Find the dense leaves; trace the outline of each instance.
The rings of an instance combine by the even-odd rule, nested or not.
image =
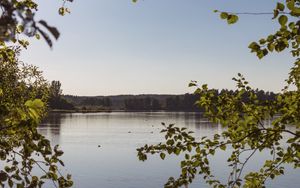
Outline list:
[[[16,187],[20,188],[25,187],[40,187],[46,182],[52,181],[54,187],[70,187],[73,183],[70,175],[64,176],[60,173],[59,168],[64,165],[60,158],[63,153],[58,146],[52,147],[49,141],[37,131],[37,127],[42,117],[45,115],[47,107],[46,103],[49,95],[49,87],[47,82],[42,76],[40,71],[34,66],[22,63],[18,58],[21,47],[27,48],[29,42],[21,38],[25,35],[30,37],[42,35],[50,46],[52,46],[52,42],[47,32],[51,33],[56,39],[60,36],[57,29],[50,26],[43,20],[35,21],[34,16],[37,9],[37,4],[31,0],[22,1],[12,0],[2,0],[0,3],[1,10],[0,25],[0,127],[0,160],[3,161],[0,172],[0,187]],[[34,174],[39,171],[40,176]]]
[[[184,154],[185,159],[181,161],[181,173],[178,179],[171,177],[165,185],[165,187],[175,187],[186,186],[193,181],[197,174],[201,174],[208,184],[214,187],[242,187],[250,188],[265,187],[265,183],[267,179],[273,179],[277,176],[284,174],[284,164],[289,164],[296,168],[300,168],[300,62],[299,55],[300,33],[300,0],[286,0],[285,3],[278,3],[273,12],[273,19],[277,19],[279,24],[279,29],[274,33],[256,42],[252,42],[249,47],[257,56],[260,60],[270,52],[281,52],[286,49],[291,49],[291,54],[295,59],[294,65],[291,70],[281,93],[276,96],[275,100],[268,100],[262,101],[250,86],[242,75],[238,73],[238,77],[233,79],[237,84],[237,91],[233,93],[225,93],[218,95],[206,85],[198,87],[196,82],[192,82],[190,86],[197,87],[195,93],[201,95],[196,104],[200,107],[205,109],[205,116],[209,118],[212,122],[219,123],[227,129],[220,134],[216,134],[213,138],[204,137],[200,139],[195,139],[191,132],[187,132],[185,128],[179,128],[172,125],[167,126],[162,131],[165,135],[166,142],[155,145],[146,145],[138,149],[138,156],[140,160],[146,160],[148,154],[159,154],[162,159],[166,158],[166,154]],[[231,153],[227,161],[228,166],[231,170],[228,176],[228,181],[222,182],[213,175],[210,164],[210,156],[227,148],[231,148]],[[244,171],[250,158],[255,154],[259,155],[262,151],[270,153],[270,160],[266,160],[258,171],[244,173]],[[227,20],[229,24],[234,23],[238,20],[237,14],[224,12],[220,12],[220,17]],[[266,120],[271,120],[271,124],[265,124]]]
[[[35,18],[35,13],[38,9],[38,4],[33,0],[20,1],[14,0],[1,0],[0,7],[1,7],[0,28],[0,39],[3,43],[3,41],[10,41],[14,43],[17,43],[22,46],[26,48],[29,44],[26,40],[18,38],[18,35],[23,34],[30,37],[34,36],[38,39],[40,38],[40,34],[44,38],[49,46],[52,47],[52,41],[49,35],[50,33],[57,40],[60,34],[58,30],[54,27],[48,25],[46,21],[42,20],[36,21]],[[63,15],[70,12],[68,8],[64,6],[67,1],[71,2],[74,0],[62,0],[63,4],[59,11],[60,14]]]

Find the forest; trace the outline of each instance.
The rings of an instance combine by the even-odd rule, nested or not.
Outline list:
[[[85,96],[63,95],[60,88],[61,84],[59,81],[52,81],[51,88],[51,93],[49,100],[49,107],[53,110],[60,110],[83,111],[93,111],[91,112],[98,111],[172,111],[195,112],[202,112],[205,110],[196,105],[197,101],[201,96],[198,94],[192,94],[188,93],[180,95],[161,95],[157,94],[129,95],[101,96]],[[274,101],[276,97],[276,93],[257,89],[256,90],[244,93],[241,99],[245,102],[247,102],[247,98],[250,94],[250,92],[257,95],[258,99],[262,104],[266,101]],[[233,90],[224,89],[220,90],[214,89],[209,90],[218,96],[225,94],[233,95],[239,91]]]

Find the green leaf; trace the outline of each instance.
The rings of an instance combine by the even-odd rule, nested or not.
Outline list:
[[[44,107],[44,103],[39,99],[35,99],[34,101],[30,100],[26,101],[25,106],[27,106],[28,110],[29,110],[29,114],[32,119],[36,121],[40,118],[40,114]]]
[[[295,7],[295,3],[294,0],[291,0],[287,2],[287,8],[292,11]]]
[[[269,43],[267,46],[268,50],[272,52],[275,48],[275,45],[273,43]]]
[[[175,153],[177,155],[179,155],[181,151],[181,149],[179,148],[175,148],[174,154]]]
[[[223,19],[227,19],[228,17],[228,13],[224,12],[220,13],[220,18]]]
[[[229,15],[227,19],[228,24],[233,24],[237,22],[239,18],[237,15]]]
[[[276,8],[273,12],[273,18],[271,19],[274,19],[278,17],[279,13],[279,12]]]
[[[188,87],[192,87],[197,86],[197,83],[193,81],[191,81],[188,86]]]
[[[160,157],[163,161],[165,158],[165,153],[160,153]]]
[[[278,1],[277,6],[276,8],[281,11],[283,11],[285,7],[284,4],[283,4],[279,2]]]
[[[278,19],[279,22],[281,26],[287,25],[285,24],[289,21],[288,20],[287,16],[283,15],[281,15]]]
[[[40,35],[38,33],[36,34],[35,35],[36,39],[40,40],[38,39],[40,39]]]
[[[24,26],[22,25],[18,25],[17,27],[17,31],[18,33],[22,33],[24,30]]]
[[[220,147],[221,150],[226,150],[226,145],[224,144],[223,143]]]
[[[62,7],[58,9],[60,10],[58,11],[60,15],[64,16],[65,14],[65,9],[66,8]]]

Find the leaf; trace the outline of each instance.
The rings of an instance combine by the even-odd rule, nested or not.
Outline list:
[[[7,173],[6,173],[3,171],[1,171],[0,174],[0,182],[3,182],[7,180]]]
[[[237,22],[239,18],[238,17],[237,15],[231,15],[229,16],[228,16],[227,20],[228,24],[233,24]]]
[[[224,144],[223,143],[220,147],[221,150],[225,151],[226,149],[226,145]]]
[[[291,0],[287,2],[287,8],[292,11],[294,9],[295,5],[295,4],[294,0]]]
[[[65,8],[64,7],[60,7],[58,11],[59,15],[64,16],[65,14]]]
[[[160,153],[160,156],[163,161],[165,158],[165,153]]]
[[[10,178],[8,181],[8,183],[9,187],[13,187],[13,182]]]
[[[177,155],[179,155],[181,151],[181,149],[179,148],[175,148],[175,152],[173,152]]]
[[[39,99],[35,99],[34,101],[30,100],[26,101],[25,106],[27,106],[28,110],[29,110],[29,114],[32,119],[36,121],[38,121],[40,117],[40,114],[42,110],[44,107],[44,103]]]
[[[283,4],[279,2],[278,1],[277,6],[276,8],[281,11],[283,11],[285,7],[284,4]]]
[[[49,26],[46,22],[47,21],[41,20],[38,22],[45,27],[46,28],[47,28],[50,33],[54,36],[56,40],[59,38],[60,34],[58,30],[57,29],[57,28]]]
[[[18,25],[17,27],[17,31],[18,33],[22,33],[24,30],[24,26],[22,25]]]
[[[275,46],[273,43],[269,43],[267,46],[268,50],[272,52],[274,50]]]
[[[228,13],[224,12],[223,11],[220,15],[220,18],[223,19],[227,19],[228,17]]]
[[[189,87],[193,87],[198,85],[196,83],[191,81],[188,86]]]
[[[279,12],[276,8],[273,12],[273,18],[272,19],[278,18],[277,17],[279,14]]]
[[[46,41],[50,48],[53,46],[52,41],[49,36],[49,35],[42,31],[41,29],[37,28],[38,31],[43,37]]]
[[[43,108],[44,106],[44,104],[41,99],[34,99],[33,101],[31,100],[26,101],[25,105],[30,108],[38,110],[39,109]]]
[[[283,15],[281,15],[278,19],[279,22],[281,26],[287,25],[285,24],[289,21],[288,20],[287,16]]]
[[[17,188],[24,188],[24,185],[20,183],[18,185],[17,183]]]
[[[39,33],[35,34],[36,39],[39,40],[40,39],[40,35],[38,34]]]

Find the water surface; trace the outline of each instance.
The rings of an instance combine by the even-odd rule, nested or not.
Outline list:
[[[160,112],[115,112],[111,113],[88,113],[50,114],[48,118],[40,125],[39,130],[41,133],[51,140],[53,144],[59,144],[65,152],[63,159],[66,165],[65,172],[71,173],[74,181],[74,187],[79,188],[161,188],[170,176],[178,177],[180,170],[179,165],[180,161],[180,157],[167,156],[163,162],[158,156],[152,156],[145,162],[138,161],[136,149],[146,144],[154,144],[163,141],[163,135],[159,132],[163,128],[160,122],[170,123],[174,123],[178,126],[185,127],[195,132],[195,137],[200,137],[206,135],[211,136],[216,133],[221,133],[223,129],[220,125],[210,123],[198,113]],[[273,183],[268,183],[269,187],[279,188],[283,187],[290,188],[298,187],[300,172],[287,167],[286,175],[276,179]],[[214,173],[221,179],[226,180],[228,173],[228,168],[225,163],[228,153],[224,152],[219,152],[211,161]],[[263,153],[252,159],[249,164],[248,170],[255,170],[267,156]],[[193,188],[200,187],[208,187],[200,177],[189,187]]]

